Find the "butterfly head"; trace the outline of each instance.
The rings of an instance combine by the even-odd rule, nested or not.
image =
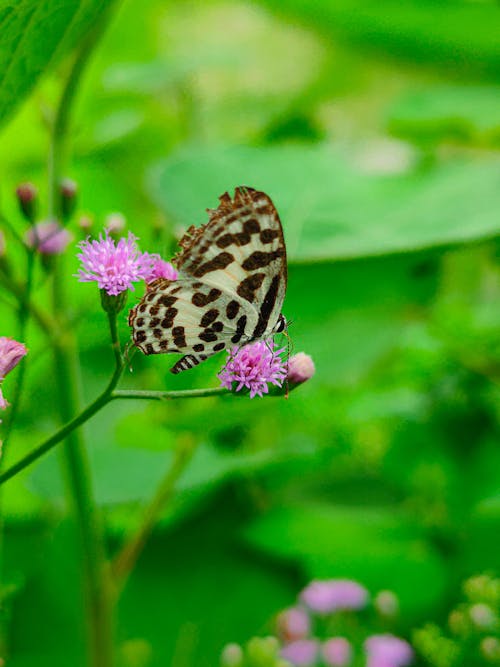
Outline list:
[[[283,314],[280,314],[280,315],[274,329],[273,333],[281,333],[286,329],[288,324],[286,319]]]

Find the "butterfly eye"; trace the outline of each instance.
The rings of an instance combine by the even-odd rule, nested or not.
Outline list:
[[[286,327],[287,323],[285,317],[282,315],[280,315],[274,332],[279,333],[283,332]]]

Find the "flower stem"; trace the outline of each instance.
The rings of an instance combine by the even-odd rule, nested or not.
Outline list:
[[[166,475],[160,484],[154,496],[145,509],[139,526],[112,561],[111,569],[116,589],[115,594],[118,594],[125,584],[151,534],[158,519],[165,506],[172,497],[178,480],[186,468],[193,455],[195,447],[191,440],[185,440],[180,442],[173,461]]]
[[[159,391],[137,390],[113,390],[111,397],[113,399],[166,400],[205,397],[225,395],[231,394],[226,388],[219,387],[217,388],[211,388],[171,391]]]

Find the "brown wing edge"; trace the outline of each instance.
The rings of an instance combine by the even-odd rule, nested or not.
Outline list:
[[[254,208],[258,214],[267,214],[275,218],[279,225],[281,243],[284,250],[283,258],[285,287],[287,283],[287,264],[286,249],[282,225],[277,211],[270,197],[263,192],[247,186],[237,186],[232,199],[227,191],[219,197],[219,206],[215,209],[207,209],[210,221],[199,227],[191,225],[179,242],[180,249],[172,259],[173,264],[180,270],[190,256],[193,245],[199,243],[209,227],[214,226],[247,206]],[[265,205],[257,207],[257,202],[264,199]],[[200,247],[200,253],[209,248]]]

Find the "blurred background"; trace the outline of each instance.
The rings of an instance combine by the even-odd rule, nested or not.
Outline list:
[[[283,221],[289,256],[289,283],[285,307],[294,352],[305,351],[316,361],[316,375],[288,399],[212,398],[166,404],[115,402],[85,426],[99,502],[105,514],[110,549],[115,548],[167,470],[178,442],[195,444],[196,452],[125,590],[118,609],[117,634],[124,666],[214,667],[224,643],[270,632],[272,615],[293,602],[300,588],[313,578],[351,577],[373,593],[386,588],[398,594],[401,611],[396,631],[404,635],[428,621],[441,622],[460,595],[460,581],[476,573],[500,571],[499,329],[500,137],[500,11],[495,1],[308,0],[206,2],[125,0],[92,60],[76,109],[70,173],[79,185],[78,214],[71,228],[75,243],[87,234],[76,224],[83,215],[94,221],[90,233],[98,235],[111,214],[121,213],[143,249],[170,257],[184,228],[207,221],[205,208],[217,206],[217,196],[243,183],[270,194]],[[57,452],[6,485],[3,502],[5,526],[3,620],[15,667],[82,665],[84,633],[74,529],[68,513]],[[0,130],[1,205],[22,227],[13,192],[19,181],[31,180],[46,192],[47,108],[53,106],[66,66],[63,58]],[[55,429],[53,376],[42,338],[32,326],[28,386],[11,449],[12,461]],[[94,288],[74,281],[70,288],[74,302],[87,401],[105,385],[112,368],[105,319]],[[122,385],[153,389],[217,386],[220,354],[190,373],[171,377],[172,357],[136,358]],[[14,310],[0,301],[1,335],[15,334]],[[68,276],[78,268],[70,249]],[[125,316],[120,336],[129,339]]]

